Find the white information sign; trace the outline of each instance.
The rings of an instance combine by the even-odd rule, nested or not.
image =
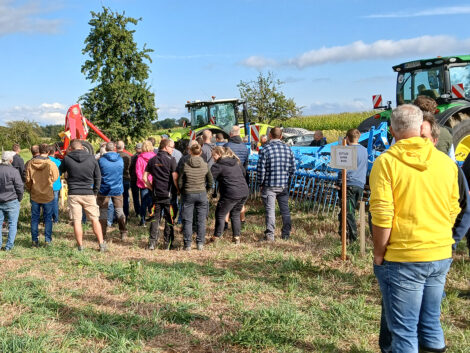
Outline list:
[[[331,146],[331,156],[330,167],[336,169],[357,170],[357,151],[356,147],[352,146],[345,146],[340,145],[336,146]]]

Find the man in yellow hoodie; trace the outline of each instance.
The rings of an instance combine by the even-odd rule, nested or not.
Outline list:
[[[370,177],[371,196],[370,203],[370,211],[372,215],[374,250],[374,272],[378,280],[382,294],[387,325],[392,334],[392,352],[444,352],[446,347],[440,321],[440,307],[446,276],[452,260],[452,229],[456,217],[460,211],[457,166],[444,154],[435,149],[431,140],[419,137],[423,118],[421,110],[414,105],[401,105],[391,113],[391,131],[396,140],[396,144],[378,158],[374,164]]]
[[[33,247],[39,247],[38,231],[38,227],[40,219],[41,207],[43,210],[44,221],[45,227],[45,239],[46,245],[50,245],[52,241],[52,220],[54,193],[53,192],[53,183],[59,176],[59,172],[57,166],[48,157],[49,145],[45,144],[40,144],[39,149],[40,155],[32,159],[27,163],[26,170],[26,176],[25,187],[30,192],[31,212],[31,227],[32,243]]]

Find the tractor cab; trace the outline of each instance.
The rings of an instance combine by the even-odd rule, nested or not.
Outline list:
[[[421,95],[433,98],[438,105],[435,115],[437,122],[451,131],[453,136],[453,144],[456,160],[462,163],[470,152],[470,55],[442,57],[412,61],[393,66],[393,70],[397,73],[396,94],[397,105],[413,103],[416,98]],[[358,128],[361,132],[367,131],[372,127],[377,127],[380,123],[385,121],[389,122],[391,113],[391,101],[387,106],[381,105],[382,99],[380,95],[375,95],[373,99],[374,109],[386,109],[363,121]]]
[[[191,124],[191,130],[196,132],[201,130],[208,129],[212,130],[214,132],[222,132],[227,138],[233,126],[238,124],[238,117],[240,113],[240,107],[245,116],[245,101],[238,99],[226,99],[216,100],[214,99],[210,101],[200,101],[188,102],[185,106],[190,114]]]
[[[454,101],[463,100],[470,100],[470,56],[459,56],[455,57],[440,57],[433,59],[413,61],[392,67],[397,74],[397,105],[411,103],[420,95],[428,96],[436,100],[439,105],[448,104]]]

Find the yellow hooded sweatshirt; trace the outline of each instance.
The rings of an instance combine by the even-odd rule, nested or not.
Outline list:
[[[452,230],[456,217],[460,211],[457,166],[449,157],[435,148],[430,140],[419,137],[414,137],[400,140],[385,153],[378,157],[373,166],[370,177],[371,196],[370,201],[370,211],[372,215],[372,223],[379,227],[392,229],[384,260],[396,262],[425,262],[441,260],[452,257],[451,246],[454,242],[452,235]]]

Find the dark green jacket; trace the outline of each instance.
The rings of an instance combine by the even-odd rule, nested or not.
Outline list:
[[[178,185],[180,190],[182,194],[199,193],[203,192],[212,187],[213,183],[213,178],[211,173],[206,162],[199,156],[191,156],[184,164],[179,174],[178,179]]]

